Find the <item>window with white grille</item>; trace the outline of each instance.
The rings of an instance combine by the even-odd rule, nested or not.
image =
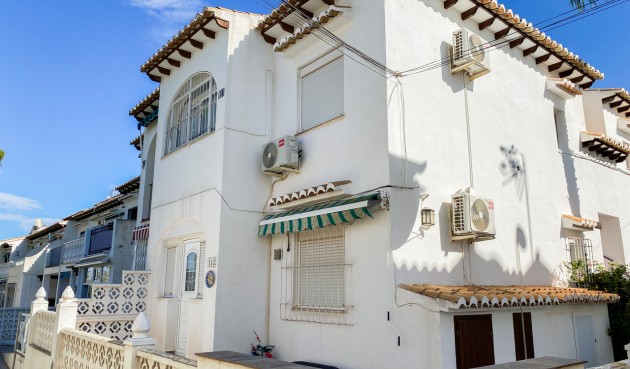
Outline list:
[[[343,226],[336,226],[317,230],[300,232],[291,237],[286,238],[287,250],[283,268],[282,294],[283,302],[281,312],[283,319],[334,324],[349,324],[347,314],[349,306],[349,274],[352,266],[346,261],[345,230]]]
[[[302,68],[300,72],[300,107],[301,123],[300,127],[302,131],[312,128],[318,125],[339,117],[344,114],[344,60],[340,52],[335,51]]]
[[[215,81],[209,73],[202,72],[195,75],[188,79],[182,86],[175,96],[167,117],[167,122],[165,136],[165,145],[164,154],[167,154],[187,143],[207,133],[215,131],[216,117],[217,89]]]
[[[571,278],[582,279],[588,274],[592,272],[593,265],[592,252],[592,243],[590,239],[579,237],[568,237],[566,240],[567,252],[569,257],[569,261],[571,262],[574,274]]]

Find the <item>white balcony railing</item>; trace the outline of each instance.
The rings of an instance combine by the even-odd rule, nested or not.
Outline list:
[[[66,264],[75,263],[79,261],[83,257],[84,251],[84,237],[78,239],[64,243],[62,246],[63,249],[61,259],[61,264]]]
[[[134,264],[134,270],[139,271],[146,270],[146,266],[147,250],[148,246],[147,243],[147,239],[135,240],[135,244],[134,259],[133,266]]]

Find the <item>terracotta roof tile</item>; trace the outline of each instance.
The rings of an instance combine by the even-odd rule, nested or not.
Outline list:
[[[148,95],[129,111],[129,115],[136,117],[137,120],[142,120],[146,114],[142,114],[146,111],[145,110],[153,105],[159,101],[160,91],[159,87],[152,92]]]
[[[131,142],[130,140],[130,145],[135,147],[138,150],[142,149],[141,148],[141,140],[145,139],[144,138],[144,134],[142,134],[135,137]]]
[[[619,301],[620,297],[615,294],[581,288],[567,288],[543,286],[452,286],[428,284],[401,284],[400,288],[429,297],[448,301],[454,304],[457,309],[476,308],[494,308],[518,306],[536,306],[584,303],[613,303]]]
[[[154,74],[150,73],[156,68],[160,68],[160,64],[166,61],[172,55],[179,50],[182,46],[188,42],[201,30],[203,37],[209,37],[204,34],[209,31],[211,35],[213,31],[205,27],[213,21],[221,28],[226,29],[230,26],[227,20],[215,16],[215,8],[209,7],[205,7],[202,11],[193,18],[189,24],[185,26],[182,30],[164,45],[141,66],[141,71],[148,74],[151,78],[159,82],[161,78],[156,74],[164,74],[161,72]],[[177,56],[178,60],[171,61],[179,65],[181,59]],[[190,50],[184,52],[189,53],[196,48],[192,45]]]
[[[343,181],[339,181],[331,182],[316,186],[307,188],[302,190],[287,194],[276,197],[269,200],[268,205],[271,206],[275,206],[288,203],[294,201],[316,196],[322,194],[335,191],[340,186],[351,183],[348,179]]]
[[[120,192],[122,195],[127,194],[137,189],[139,189],[140,183],[140,176],[138,176],[134,178],[116,187],[115,186],[115,190]]]
[[[527,37],[539,45],[556,54],[560,59],[574,67],[582,73],[595,80],[604,78],[604,74],[599,71],[581,59],[578,55],[574,54],[560,44],[550,38],[532,24],[528,22],[523,18],[521,19],[519,15],[514,13],[503,5],[494,0],[468,0],[481,6],[487,10],[492,14],[498,16],[518,32]]]
[[[27,236],[26,235],[26,239],[33,240],[48,234],[59,230],[65,227],[65,226],[67,222],[63,220],[61,221],[56,222],[50,226],[44,227],[34,232]]]

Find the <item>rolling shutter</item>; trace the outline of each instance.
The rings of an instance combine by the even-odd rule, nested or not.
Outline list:
[[[200,246],[199,253],[199,263],[198,267],[199,271],[198,276],[198,284],[197,297],[202,299],[203,295],[203,290],[205,287],[205,278],[207,262],[206,263],[205,253],[206,243],[201,241]]]
[[[345,307],[345,241],[344,228],[342,226],[299,233],[298,238],[297,284],[298,288],[297,307],[304,309],[336,309]]]
[[[176,248],[168,248],[166,252],[165,282],[164,287],[164,296],[174,296],[175,277],[176,255]]]
[[[306,130],[343,115],[344,111],[344,86],[343,82],[344,74],[344,67],[343,58],[340,57],[317,69],[309,72],[303,75],[301,81],[301,130]]]

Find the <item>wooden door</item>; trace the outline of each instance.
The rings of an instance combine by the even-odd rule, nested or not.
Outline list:
[[[455,341],[457,369],[466,369],[495,364],[493,338],[492,319],[492,315],[489,314],[485,315],[476,315],[454,316]]]
[[[516,359],[517,361],[521,360],[530,359],[535,357],[534,350],[534,346],[532,326],[532,320],[531,313],[527,312],[523,313],[513,313],[513,321],[514,335]]]

